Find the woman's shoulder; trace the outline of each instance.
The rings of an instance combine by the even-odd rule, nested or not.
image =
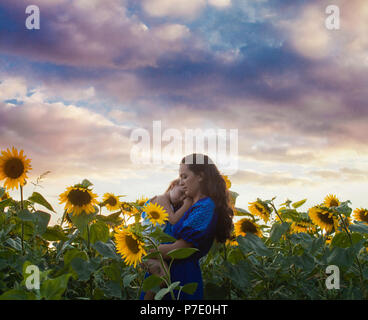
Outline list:
[[[213,200],[208,196],[205,197],[197,201],[192,207],[206,207],[208,209],[215,208],[215,204]]]
[[[183,222],[183,226],[190,226],[195,229],[199,230],[204,229],[208,226],[212,219],[215,211],[215,204],[210,197],[206,197],[197,201],[191,208],[187,213],[188,213]]]

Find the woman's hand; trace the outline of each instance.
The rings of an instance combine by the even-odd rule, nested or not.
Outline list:
[[[149,273],[154,274],[158,276],[162,277],[166,275],[165,271],[162,266],[160,261],[155,259],[148,259],[147,261],[143,262],[143,265],[147,268]],[[166,264],[165,261],[164,263]],[[167,266],[166,267],[167,269]]]

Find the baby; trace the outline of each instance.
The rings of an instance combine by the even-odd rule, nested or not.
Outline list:
[[[160,205],[165,209],[168,214],[168,223],[158,226],[164,230],[170,235],[172,235],[171,229],[172,225],[176,224],[182,217],[187,210],[192,206],[193,202],[191,198],[185,196],[185,193],[183,189],[179,184],[180,179],[175,179],[177,180],[172,181],[169,186],[165,193],[161,195],[155,196],[146,202],[145,205],[146,205],[150,202]],[[142,225],[149,225],[150,222],[144,211],[142,215],[143,220]]]
[[[180,179],[175,179],[177,180],[172,181],[164,194],[156,196],[146,202],[147,205],[149,202],[156,203],[164,208],[168,214],[168,222],[164,225],[160,227],[168,234],[172,236],[172,225],[176,224],[180,220],[184,214],[193,204],[193,200],[185,195],[183,188],[179,184]],[[148,259],[144,264],[148,269],[150,273],[159,275],[164,277],[165,273],[159,260],[155,259]],[[145,295],[144,299],[149,300],[154,298],[154,293],[151,291],[147,291]],[[144,211],[142,214],[143,219],[144,219],[142,224],[146,225],[150,223]],[[164,262],[166,270],[168,270],[167,264]]]

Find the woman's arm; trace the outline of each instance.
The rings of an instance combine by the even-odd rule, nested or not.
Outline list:
[[[160,244],[158,248],[162,255],[165,260],[170,260],[171,258],[166,254],[169,252],[176,249],[183,248],[189,248],[194,246],[190,243],[182,239],[179,239],[173,243],[167,244]]]

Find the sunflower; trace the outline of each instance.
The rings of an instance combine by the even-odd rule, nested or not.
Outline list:
[[[316,206],[309,209],[309,216],[314,224],[318,225],[321,229],[324,229],[327,233],[337,230],[338,222],[334,215],[333,216],[333,212],[329,211],[328,208],[325,208],[321,206]]]
[[[359,221],[366,222],[364,223],[368,224],[368,209],[364,209],[362,208],[358,209],[358,208],[354,210],[354,218]]]
[[[233,230],[229,239],[226,240],[225,244],[228,246],[238,246],[238,243],[236,239],[236,235],[234,230]]]
[[[226,184],[226,188],[229,189],[230,189],[232,184],[231,183],[231,182],[228,177],[229,176],[223,175],[222,176],[222,177],[224,180]]]
[[[246,236],[247,233],[251,233],[257,235],[258,237],[262,237],[262,233],[259,226],[252,220],[247,218],[243,218],[235,223],[234,226],[236,238],[237,237],[241,235],[242,236]]]
[[[28,178],[26,174],[31,169],[32,169],[30,164],[31,160],[26,158],[22,149],[18,155],[18,150],[13,147],[11,152],[9,148],[5,151],[1,151],[2,156],[0,156],[0,180],[5,179],[4,186],[9,189],[18,189],[18,186],[24,186],[26,178]]]
[[[250,212],[254,215],[258,216],[264,220],[267,223],[270,217],[271,211],[266,204],[264,204],[260,201],[258,200],[254,202],[250,202],[248,208]]]
[[[117,252],[121,254],[124,259],[126,264],[129,266],[133,264],[135,268],[138,262],[139,264],[142,260],[142,256],[146,254],[144,247],[144,242],[136,235],[127,228],[119,229],[118,227],[115,231],[115,240]]]
[[[127,202],[123,202],[121,203],[121,207],[122,209],[124,214],[128,215],[130,217],[137,215],[139,212],[139,211],[136,207],[131,204]]]
[[[314,232],[315,230],[315,229],[312,223],[305,221],[297,221],[299,222],[294,221],[291,225],[291,233],[303,233]]]
[[[80,215],[84,210],[86,214],[90,214],[95,212],[94,206],[98,203],[97,199],[97,194],[92,193],[89,189],[82,187],[72,186],[74,187],[68,187],[66,191],[59,196],[59,203],[65,203],[65,209],[68,213],[72,213],[75,215]]]
[[[103,202],[108,210],[110,211],[114,211],[119,209],[121,204],[119,198],[113,194],[111,193],[105,193],[103,197]]]
[[[340,201],[338,199],[335,195],[329,194],[331,195],[326,196],[324,200],[324,204],[329,208],[334,207],[336,207],[340,205]]]
[[[144,206],[144,205],[149,199],[145,197],[142,197],[136,200],[136,205],[140,206]]]
[[[145,212],[147,217],[153,225],[159,224],[157,225],[164,224],[168,219],[168,214],[165,209],[161,206],[157,204],[150,202],[149,204],[143,207],[143,209]]]

